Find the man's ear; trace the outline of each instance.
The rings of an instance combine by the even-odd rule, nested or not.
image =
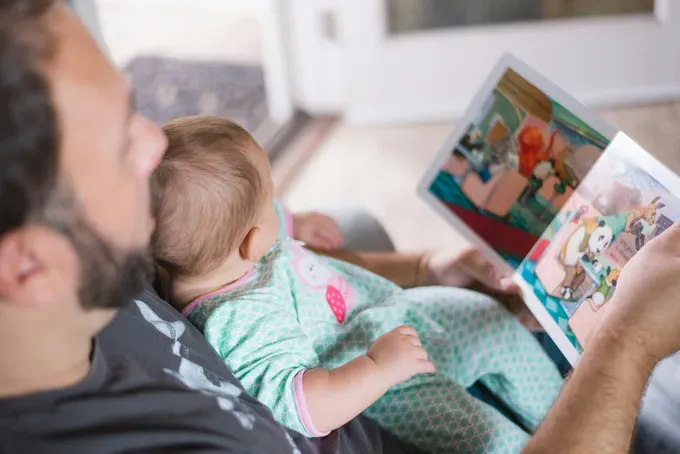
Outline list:
[[[49,305],[65,297],[67,292],[72,295],[77,288],[78,276],[78,262],[70,243],[55,232],[41,227],[28,227],[13,231],[0,237],[0,300],[26,307],[35,307]]]
[[[259,261],[262,256],[267,252],[265,251],[261,251],[260,245],[262,242],[260,238],[263,233],[259,227],[255,226],[246,235],[239,248],[239,253],[242,260],[246,260],[254,263]]]

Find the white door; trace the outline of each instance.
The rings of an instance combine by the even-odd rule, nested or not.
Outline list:
[[[584,103],[597,106],[680,98],[680,0],[349,0],[336,3],[343,60],[344,111],[347,121],[358,123],[377,123],[444,119],[459,115],[501,55],[508,51],[523,60]]]

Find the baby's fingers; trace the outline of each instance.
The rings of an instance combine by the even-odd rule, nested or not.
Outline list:
[[[396,331],[403,335],[412,336],[417,338],[418,336],[417,332],[412,327],[404,325],[398,327],[394,330]]]
[[[427,360],[429,359],[427,351],[422,347],[416,347],[414,353],[413,352],[414,356],[417,360]]]
[[[415,336],[404,336],[404,340],[405,340],[413,345],[413,346],[422,348],[422,344],[419,337]]]
[[[434,364],[428,360],[418,359],[415,364],[415,374],[436,373],[436,368]]]

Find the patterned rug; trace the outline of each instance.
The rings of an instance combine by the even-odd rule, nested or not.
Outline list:
[[[125,69],[136,97],[139,112],[160,124],[177,117],[200,114],[211,114],[230,118],[243,126],[251,133],[266,120],[268,113],[262,68],[257,66],[237,65],[219,62],[204,62],[155,57],[138,57],[131,61]]]

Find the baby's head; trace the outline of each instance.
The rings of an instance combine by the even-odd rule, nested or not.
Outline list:
[[[194,116],[176,119],[164,125],[163,129],[168,139],[168,150],[153,176],[154,208],[157,224],[152,239],[154,254],[161,265],[175,277],[191,278],[206,275],[217,269],[226,269],[245,272],[269,250],[275,241],[278,233],[278,220],[273,207],[271,177],[268,157],[246,130],[227,119],[213,116]]]

